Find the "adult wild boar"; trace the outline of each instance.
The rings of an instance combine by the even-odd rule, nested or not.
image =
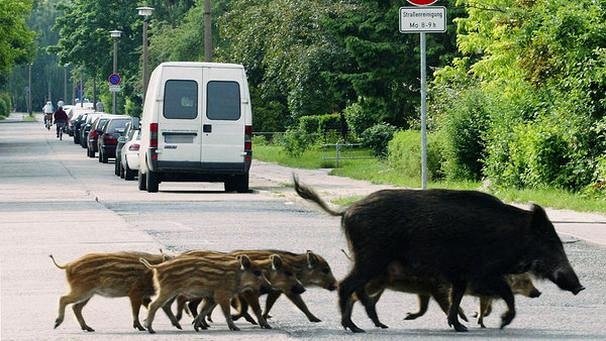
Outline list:
[[[547,278],[561,288],[576,294],[584,288],[580,283],[566,256],[561,242],[545,212],[539,205],[533,205],[530,212],[504,203],[492,196],[481,192],[437,189],[421,191],[417,190],[382,190],[373,193],[342,211],[333,210],[309,187],[300,184],[295,175],[294,188],[301,197],[317,204],[329,214],[342,217],[341,225],[348,240],[354,261],[353,269],[339,284],[339,304],[342,315],[342,326],[356,332],[364,332],[351,321],[351,297],[354,292],[364,306],[371,304],[364,288],[368,282],[386,273],[390,263],[397,262],[406,266],[419,275],[440,278],[451,284],[451,304],[448,314],[448,323],[458,331],[467,331],[466,327],[460,323],[457,316],[461,300],[468,286],[472,287],[477,294],[502,298],[507,303],[508,311],[502,318],[501,328],[509,324],[515,316],[514,296],[503,275],[529,272],[540,278]]]

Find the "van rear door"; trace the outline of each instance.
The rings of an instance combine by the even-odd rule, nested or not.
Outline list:
[[[221,164],[230,163],[244,163],[244,139],[245,109],[243,105],[243,99],[248,101],[243,92],[245,88],[242,69],[234,68],[204,68],[204,89],[203,110],[201,158],[203,165],[221,167]]]
[[[158,160],[168,162],[172,161],[179,162],[200,162],[200,146],[202,117],[201,113],[202,69],[189,67],[167,67],[163,75],[164,82],[163,87],[163,103],[160,107],[161,111],[158,116]]]

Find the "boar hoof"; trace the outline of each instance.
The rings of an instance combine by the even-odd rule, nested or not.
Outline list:
[[[148,333],[153,334],[157,333],[150,327],[152,326],[150,326],[147,328],[148,332]]]
[[[263,317],[266,319],[271,319],[272,317],[272,316],[268,314],[264,314]]]
[[[349,329],[354,333],[363,333],[366,332],[362,329],[356,326],[353,322],[349,321],[349,322],[342,321],[342,325],[344,328],[345,329]]]
[[[207,316],[207,321],[213,323],[214,321],[213,322],[212,318],[210,314],[208,315]]]
[[[469,330],[464,325],[457,321],[451,321],[449,320],[448,324],[453,327],[458,332],[466,332]]]
[[[479,324],[481,328],[486,328],[486,327],[483,322],[480,322]]]
[[[503,314],[501,319],[502,321],[500,328],[502,329],[506,326],[510,324],[515,316],[515,312],[511,311],[509,311]]]
[[[58,318],[55,322],[54,328],[56,329],[62,322],[63,321],[59,319]]]
[[[403,319],[406,320],[413,320],[421,316],[421,314],[415,313],[407,313],[407,316]]]
[[[145,331],[145,328],[138,322],[134,322],[133,324],[133,328],[138,330],[141,331]]]
[[[261,325],[261,328],[266,329],[272,329],[272,328],[269,324],[265,323],[266,324]]]
[[[311,322],[318,323],[316,322],[320,322],[322,321],[318,318],[312,315],[308,317],[308,320]]]
[[[383,329],[387,329],[388,327],[388,326],[380,322],[376,322],[378,323],[375,323],[375,326]]]
[[[236,326],[230,326],[230,328],[229,326],[230,330],[235,331],[240,331],[240,329]]]
[[[244,315],[240,314],[233,314],[235,315],[231,315],[232,321],[236,321],[242,317]]]
[[[83,325],[85,326],[82,326],[82,330],[85,331],[90,332],[94,332],[95,330],[87,325]]]
[[[181,325],[177,322],[173,322],[175,323],[172,323],[174,327],[175,327],[180,330],[182,330],[182,329]]]

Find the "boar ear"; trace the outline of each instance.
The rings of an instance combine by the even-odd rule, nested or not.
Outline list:
[[[306,254],[307,256],[308,269],[309,267],[310,269],[316,266],[319,262],[318,258],[317,257],[311,250],[307,250]]]
[[[280,269],[282,266],[282,260],[280,256],[276,254],[272,254],[270,257],[270,258],[272,265],[272,270],[275,270],[273,271]]]
[[[531,226],[534,231],[541,233],[546,233],[550,231],[554,231],[553,225],[551,223],[544,209],[540,205],[533,204],[532,209],[532,215]]]
[[[251,267],[251,262],[248,256],[244,255],[240,255],[236,257],[240,264],[240,269],[243,271]]]

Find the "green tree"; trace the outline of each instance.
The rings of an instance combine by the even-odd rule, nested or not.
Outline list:
[[[0,1],[0,86],[6,85],[7,78],[13,65],[27,62],[33,59],[33,43],[34,33],[27,28],[26,21],[28,16],[32,9],[31,1],[27,0],[13,0],[9,1]]]

